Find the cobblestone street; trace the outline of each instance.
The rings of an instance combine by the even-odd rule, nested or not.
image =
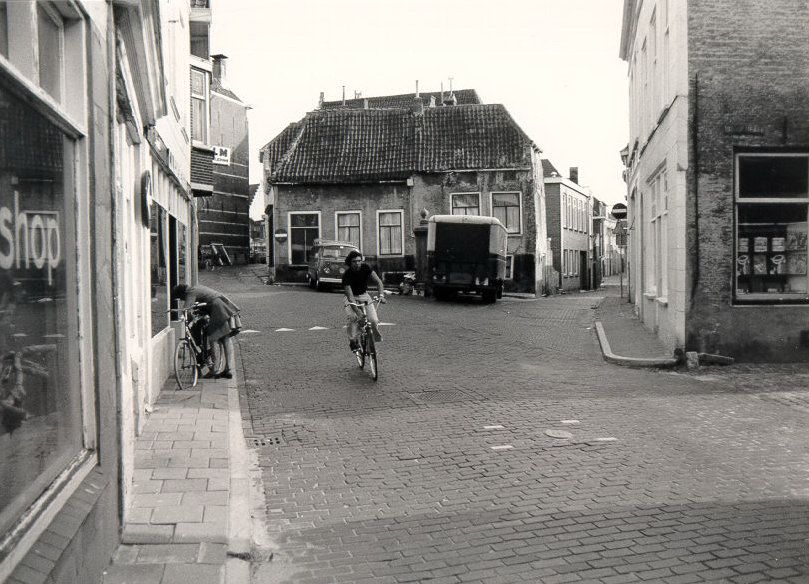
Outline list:
[[[604,363],[593,328],[599,292],[530,299],[507,297],[493,305],[481,305],[477,298],[450,302],[395,296],[379,310],[385,340],[380,347],[380,378],[376,383],[352,361],[343,327],[342,295],[294,287],[266,286],[249,278],[214,282],[241,306],[246,331],[237,338],[245,376],[241,403],[249,445],[257,450],[266,495],[266,523],[273,546],[273,560],[257,566],[254,581],[263,583],[414,582],[733,582],[809,582],[809,466],[808,461],[809,367],[741,365],[669,372],[623,368]]]

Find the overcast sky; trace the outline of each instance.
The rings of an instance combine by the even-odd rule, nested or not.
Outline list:
[[[619,153],[628,141],[627,65],[618,58],[623,0],[212,0],[211,52],[228,55],[226,86],[253,108],[250,112],[250,182],[259,183],[261,172],[257,151],[288,125],[316,108],[320,91],[328,101],[341,99],[343,85],[349,99],[358,91],[365,97],[415,92],[416,79],[422,92],[448,90],[451,77],[453,89],[475,89],[484,103],[503,103],[516,121],[564,176],[572,165],[579,168],[580,183],[590,187],[594,196],[609,203],[623,201],[626,194]]]

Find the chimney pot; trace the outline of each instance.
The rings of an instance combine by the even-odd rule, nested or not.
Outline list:
[[[569,172],[569,179],[574,183],[579,184],[579,176],[578,167],[570,167]]]

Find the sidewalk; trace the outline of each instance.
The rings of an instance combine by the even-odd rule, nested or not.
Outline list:
[[[605,296],[596,311],[596,329],[604,358],[609,362],[624,366],[663,368],[677,366],[677,361],[673,356],[673,351],[665,346],[655,333],[644,326],[634,313],[634,305],[628,302],[628,289],[626,279],[624,282],[622,298],[619,276],[609,276],[603,280],[601,288],[596,292]]]
[[[128,512],[120,545],[103,579],[104,584],[247,584],[250,580],[251,522],[249,468],[240,412],[237,379],[201,380],[193,390],[178,391],[174,378],[169,377],[141,434],[136,440],[135,469],[132,505]]]

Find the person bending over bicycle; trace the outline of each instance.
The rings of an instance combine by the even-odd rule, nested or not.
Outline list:
[[[359,324],[364,315],[359,307],[353,306],[348,303],[365,303],[367,318],[371,324],[375,341],[383,341],[378,329],[379,321],[372,298],[367,292],[369,279],[376,283],[381,298],[380,302],[386,302],[383,282],[373,269],[364,262],[361,253],[355,250],[349,253],[344,262],[349,266],[341,279],[346,298],[344,309],[348,319],[347,331],[351,350],[355,351],[359,349],[359,337],[360,333]]]
[[[218,342],[222,350],[218,352],[224,360],[224,369],[219,374],[213,373],[221,368],[219,363],[204,377],[223,378],[232,378],[231,367],[235,367],[234,349],[232,337],[239,333],[241,325],[238,307],[224,295],[217,291],[201,285],[190,287],[184,284],[173,286],[171,293],[172,300],[178,299],[185,301],[185,307],[190,307],[197,303],[203,303],[207,305],[201,309],[210,316],[207,331],[208,341],[212,344]]]

